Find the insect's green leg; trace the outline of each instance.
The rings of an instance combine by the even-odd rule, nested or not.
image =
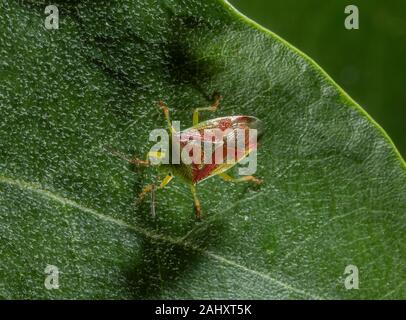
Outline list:
[[[197,125],[199,122],[199,112],[202,111],[212,111],[212,112],[216,111],[219,105],[221,98],[221,96],[220,95],[216,95],[215,98],[215,100],[211,106],[207,107],[200,108],[196,108],[193,113],[193,126]]]
[[[176,132],[171,123],[171,122],[169,114],[169,110],[167,106],[162,102],[164,101],[159,101],[159,105],[163,112],[168,125],[169,130],[171,133],[175,133]]]
[[[145,195],[150,192],[151,192],[154,187],[154,184],[149,184],[144,187],[138,197],[140,201],[141,200],[145,197]],[[171,175],[167,175],[162,181],[159,186],[158,189],[162,189],[163,188],[172,180],[173,176]]]
[[[201,211],[200,202],[198,198],[197,197],[196,188],[192,183],[191,187],[191,191],[193,196],[194,204],[195,213],[196,219],[200,219],[201,217]]]
[[[159,189],[161,189],[165,187],[173,178],[173,175],[170,174],[166,176],[162,181],[159,187]]]
[[[226,181],[232,182],[236,182],[236,183],[240,182],[244,182],[249,181],[258,184],[262,183],[262,180],[258,179],[253,176],[249,175],[247,176],[243,176],[238,178],[234,178],[229,175],[226,173],[223,173],[219,174],[219,177]]]
[[[152,184],[148,184],[150,185],[147,185],[143,188],[141,193],[138,196],[139,200],[142,200],[145,196],[147,193],[151,192],[154,187],[154,185]]]

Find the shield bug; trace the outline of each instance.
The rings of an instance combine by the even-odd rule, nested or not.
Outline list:
[[[209,120],[199,123],[199,111],[216,111],[220,103],[221,95],[214,95],[214,101],[209,107],[196,108],[193,113],[193,126],[183,131],[176,131],[170,119],[168,107],[160,100],[159,105],[165,117],[170,135],[168,148],[164,151],[152,151],[148,152],[146,160],[128,158],[115,151],[112,152],[130,163],[141,166],[155,166],[165,173],[166,175],[157,188],[152,184],[145,186],[139,195],[139,199],[143,199],[147,193],[151,192],[151,214],[155,216],[155,190],[164,188],[175,176],[189,185],[193,196],[195,215],[198,220],[201,216],[201,208],[195,187],[206,179],[217,176],[228,182],[251,182],[259,185],[262,181],[251,175],[246,175],[236,178],[232,177],[225,172],[241,161],[257,150],[258,142],[263,133],[263,126],[261,121],[255,117],[242,115],[222,117]],[[165,157],[166,161],[162,161]]]

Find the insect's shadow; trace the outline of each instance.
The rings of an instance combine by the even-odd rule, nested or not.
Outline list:
[[[156,217],[152,217],[150,209],[151,203],[148,196],[144,201],[134,204],[134,212],[137,226],[145,230],[148,235],[139,235],[138,249],[133,264],[124,272],[134,299],[155,299],[169,296],[171,292],[179,292],[181,296],[192,298],[192,294],[186,291],[182,280],[192,273],[199,269],[199,265],[202,259],[207,259],[204,252],[221,244],[224,225],[220,219],[204,219],[199,222],[194,218],[192,198],[190,200],[190,213],[188,217],[182,219],[169,207],[162,205],[159,201],[170,202],[166,195],[165,190],[161,191],[157,198],[157,205],[159,209]],[[138,194],[143,186],[141,182],[136,182],[134,186],[134,195]],[[170,235],[174,229],[183,231],[181,235]],[[130,169],[139,176],[139,168]],[[178,214],[187,214],[187,209]],[[190,232],[190,235],[183,239],[181,238]],[[176,225],[175,228],[168,227],[168,225]]]

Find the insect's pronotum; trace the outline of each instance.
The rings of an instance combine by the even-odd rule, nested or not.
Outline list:
[[[157,188],[152,184],[145,186],[139,195],[139,199],[143,199],[147,193],[152,192],[151,199],[152,204],[151,211],[155,216],[155,189],[163,189],[174,177],[177,177],[189,185],[193,196],[195,215],[198,220],[201,216],[201,209],[200,202],[197,196],[196,187],[200,182],[212,177],[217,176],[226,181],[233,182],[240,182],[249,181],[258,184],[263,182],[251,175],[242,176],[238,178],[233,178],[225,172],[233,167],[257,148],[257,143],[262,135],[263,131],[263,126],[261,121],[255,117],[242,115],[223,117],[209,120],[199,123],[199,111],[216,111],[219,106],[221,97],[215,94],[215,101],[208,107],[200,108],[196,108],[193,113],[193,126],[180,132],[176,132],[170,119],[169,110],[161,100],[159,105],[163,112],[167,122],[170,135],[170,151],[177,143],[180,154],[192,137],[202,143],[209,143],[213,145],[213,151],[208,158],[212,158],[211,162],[198,161],[191,155],[192,162],[186,163],[182,159],[177,163],[172,163],[174,162],[154,164],[151,159],[158,159],[163,157],[163,154],[158,152],[148,152],[146,160],[142,160],[137,158],[129,159],[114,151],[114,153],[130,163],[140,166],[155,166],[167,174]],[[230,137],[235,138],[238,132],[247,135],[250,130],[256,130],[256,138],[254,142],[248,139],[244,139],[244,144],[241,152],[237,151],[235,144],[230,146],[227,142]],[[214,158],[217,154],[216,151],[225,156],[229,154],[234,155],[234,161],[219,162]],[[207,154],[199,153],[200,160],[207,159]],[[208,141],[207,137],[207,132],[213,132]],[[219,137],[218,132],[223,133]]]

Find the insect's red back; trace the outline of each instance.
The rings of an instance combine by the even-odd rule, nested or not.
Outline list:
[[[255,117],[247,116],[234,116],[218,118],[202,122],[197,125],[177,134],[179,140],[181,149],[193,140],[201,146],[207,144],[211,144],[211,153],[205,153],[206,148],[201,149],[200,156],[200,161],[192,157],[193,160],[191,164],[192,174],[192,182],[195,184],[207,178],[221,173],[229,169],[239,162],[257,148],[257,144],[263,133],[263,126],[261,121]],[[255,135],[251,129],[257,130]],[[219,160],[219,154],[222,155]]]

